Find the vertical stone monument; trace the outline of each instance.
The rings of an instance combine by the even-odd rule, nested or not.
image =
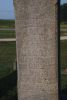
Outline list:
[[[57,47],[58,49],[57,42],[57,30],[56,32],[57,23],[56,14],[57,16],[56,9],[56,4],[57,0],[14,0],[15,11],[16,19],[16,23],[15,21],[16,27],[16,37],[17,55],[17,60],[18,78],[18,100],[58,100],[58,52]]]

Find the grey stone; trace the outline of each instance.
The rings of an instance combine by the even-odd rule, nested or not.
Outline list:
[[[17,57],[18,81],[18,100],[58,100],[58,73],[57,66],[58,68],[58,63],[57,40],[57,27],[56,10],[57,10],[55,5],[57,0],[14,0],[15,11],[16,19],[15,25],[16,27],[16,36],[17,42],[16,40],[17,52]]]

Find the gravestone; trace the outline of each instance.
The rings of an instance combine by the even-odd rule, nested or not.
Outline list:
[[[14,0],[15,11],[16,19],[15,23],[16,29],[16,37],[17,55],[17,61],[18,79],[18,100],[58,100],[58,61],[57,38],[57,19],[56,4],[57,0]]]

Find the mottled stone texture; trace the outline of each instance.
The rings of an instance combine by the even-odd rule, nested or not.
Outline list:
[[[57,62],[58,55],[57,50],[57,38],[56,25],[57,27],[56,20],[57,22],[56,15],[56,8],[55,3],[56,5],[56,0],[14,0],[15,11],[16,17],[16,27],[17,51],[17,59],[18,65],[17,63],[18,69],[18,100],[58,100],[58,80],[57,75],[58,73],[57,66],[58,68],[57,64],[58,60]]]

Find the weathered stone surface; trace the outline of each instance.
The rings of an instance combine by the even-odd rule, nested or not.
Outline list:
[[[56,0],[14,0],[15,9],[16,19],[16,27],[17,51],[17,59],[18,65],[17,63],[18,69],[18,99],[21,100],[58,100],[58,82],[57,71],[58,73],[57,66],[58,68],[57,63],[57,41],[56,24],[56,7],[55,9]]]

